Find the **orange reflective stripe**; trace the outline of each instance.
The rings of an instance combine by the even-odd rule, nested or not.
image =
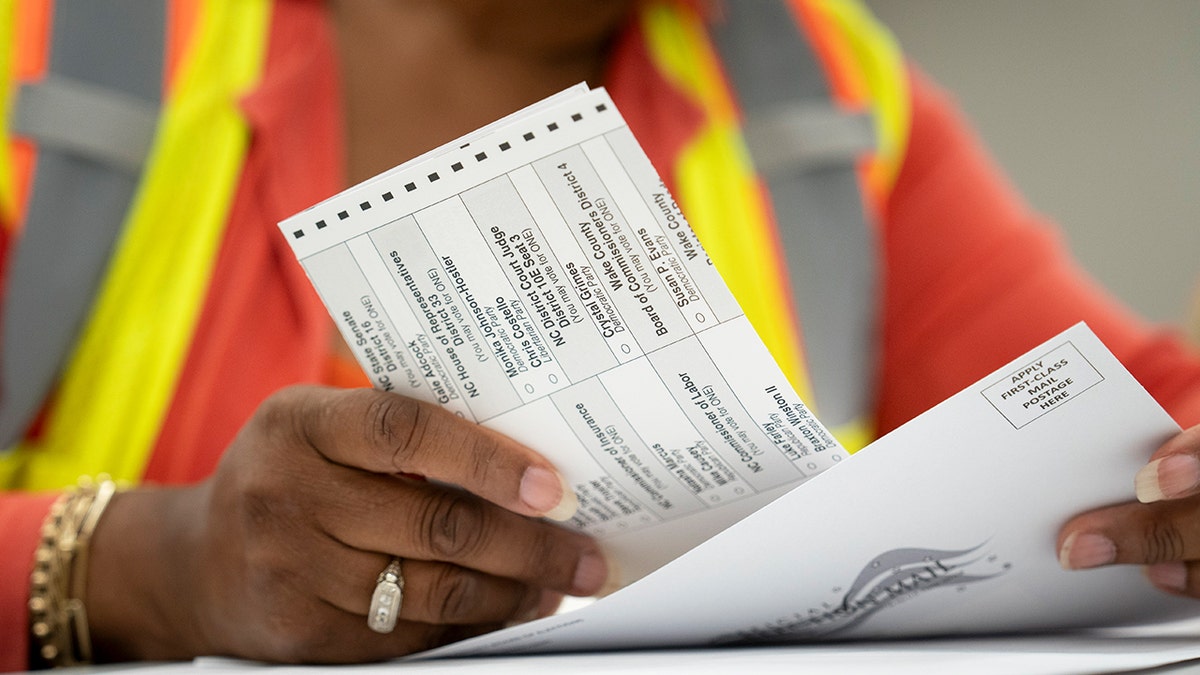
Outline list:
[[[16,56],[14,76],[22,81],[33,81],[41,78],[46,71],[48,59],[47,44],[52,13],[51,0],[24,0],[14,4],[15,17],[14,17]]]
[[[0,94],[3,98],[2,111],[6,120],[10,118],[15,89],[20,83],[36,81],[42,78],[46,70],[48,57],[48,42],[52,12],[51,0],[26,0],[5,3],[5,16],[0,17],[1,30],[0,45],[4,45],[2,58],[6,60],[0,64],[0,77],[6,78],[0,85]],[[0,124],[0,146],[7,150],[0,154],[0,220],[15,231],[23,220],[31,184],[31,178],[36,157],[35,145],[30,140],[10,138],[5,127]]]
[[[164,85],[165,98],[170,98],[173,92],[174,83],[178,78],[174,76],[180,72],[179,64],[192,45],[192,41],[196,36],[195,28],[197,24],[201,0],[172,0],[168,6],[167,21],[166,52],[164,62],[164,76],[167,80]]]
[[[804,27],[814,49],[822,60],[834,100],[847,110],[856,111],[864,109],[867,104],[868,90],[860,69],[852,67],[854,54],[832,14],[809,0],[790,0],[790,6]]]

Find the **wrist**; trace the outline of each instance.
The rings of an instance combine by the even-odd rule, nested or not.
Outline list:
[[[190,543],[189,512],[195,490],[190,488],[145,488],[119,494],[112,501],[93,538],[88,575],[86,604],[96,662],[187,659],[203,652],[192,616],[194,577],[191,567],[194,548]]]

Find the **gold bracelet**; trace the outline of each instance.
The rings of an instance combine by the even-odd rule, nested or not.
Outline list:
[[[54,502],[42,526],[41,539],[35,553],[35,566],[31,575],[30,608],[30,629],[35,649],[31,655],[43,661],[45,666],[56,667],[89,664],[92,659],[92,648],[84,602],[90,539],[104,510],[116,490],[115,484],[104,475],[98,484],[87,478],[82,478],[78,486],[67,490]]]

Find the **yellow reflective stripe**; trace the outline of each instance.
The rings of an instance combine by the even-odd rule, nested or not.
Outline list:
[[[873,116],[878,142],[875,154],[868,170],[867,181],[874,195],[882,197],[890,191],[900,170],[907,148],[911,119],[911,103],[908,90],[908,78],[902,52],[892,33],[879,22],[862,3],[856,0],[810,0],[809,5],[815,11],[821,12],[831,25],[839,29],[839,36],[850,55],[849,61],[840,66],[855,69],[854,78],[864,84]]]
[[[684,147],[674,166],[676,197],[689,222],[750,321],[803,401],[812,401],[799,335],[785,285],[779,250],[760,183],[746,149],[734,105],[724,81],[701,19],[693,13],[668,4],[652,3],[645,6],[640,17],[651,57],[664,76],[693,100],[703,113],[705,122],[700,132]]]
[[[204,3],[197,17],[198,32],[164,110],[143,183],[87,325],[69,363],[41,439],[35,447],[22,447],[0,458],[0,484],[31,489],[55,488],[74,483],[78,476],[106,471],[118,480],[135,482],[141,477],[170,404],[202,305],[246,152],[250,130],[238,111],[238,100],[259,80],[271,21],[269,0],[212,1]]]
[[[852,454],[865,447],[876,438],[874,430],[875,426],[865,415],[856,419],[836,427],[829,427],[829,431],[838,441],[846,451]]]
[[[736,118],[736,108],[724,86],[717,57],[710,45],[702,18],[672,2],[646,3],[641,13],[641,24],[647,39],[650,54],[662,74],[692,98],[709,119],[730,121]]]
[[[15,36],[16,12],[16,0],[3,0],[0,4],[0,113],[3,120],[11,119],[11,110],[14,100],[14,64],[17,46]],[[6,124],[0,124],[0,219],[11,227],[14,225],[17,212],[14,168],[10,156],[11,136],[8,132]]]

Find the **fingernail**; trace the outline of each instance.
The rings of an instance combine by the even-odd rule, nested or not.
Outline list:
[[[539,467],[531,467],[524,473],[519,490],[520,499],[531,509],[552,520],[565,521],[573,516],[578,507],[577,497],[571,488],[562,477],[555,472]]]
[[[607,580],[603,586],[595,593],[596,597],[605,597],[619,590],[623,585],[618,571],[610,564],[609,574]]]
[[[1116,558],[1116,545],[1108,538],[1100,534],[1075,532],[1068,536],[1064,542],[1060,551],[1059,558],[1061,566],[1068,570],[1085,569],[1100,566],[1114,562]]]
[[[1162,590],[1173,593],[1181,593],[1186,590],[1187,580],[1187,566],[1182,562],[1168,562],[1145,566],[1145,574],[1152,584]]]
[[[561,479],[561,500],[556,507],[546,512],[544,517],[557,521],[567,521],[573,517],[578,509],[578,499],[572,487],[563,479]]]
[[[582,556],[577,566],[572,583],[572,594],[582,596],[590,596],[596,594],[604,585],[609,576],[607,563],[601,552],[593,550],[586,553]]]
[[[1200,484],[1200,460],[1190,455],[1177,454],[1165,457],[1148,463],[1135,475],[1135,493],[1139,502],[1148,503],[1178,497],[1191,492]]]

